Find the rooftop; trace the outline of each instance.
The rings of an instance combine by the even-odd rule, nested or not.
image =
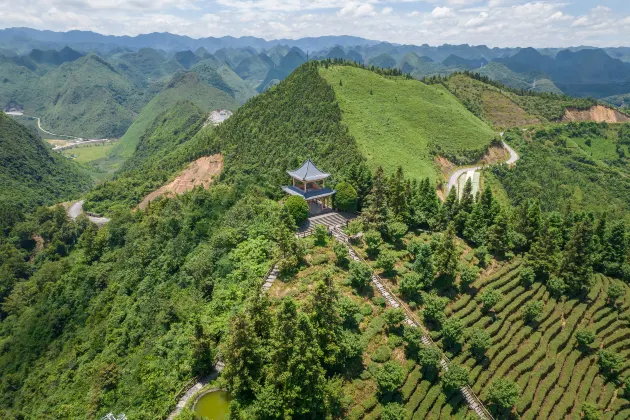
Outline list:
[[[300,181],[317,181],[322,180],[327,178],[331,175],[323,172],[316,167],[309,158],[301,167],[295,170],[286,172],[293,178]]]

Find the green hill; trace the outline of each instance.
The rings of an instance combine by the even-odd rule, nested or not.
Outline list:
[[[436,180],[439,172],[433,160],[437,154],[459,163],[471,163],[481,157],[496,138],[496,134],[484,123],[468,111],[444,87],[427,85],[418,81],[401,78],[384,77],[364,69],[348,66],[332,66],[327,69],[321,68],[320,73],[333,88],[343,113],[343,122],[357,141],[360,150],[367,159],[368,166],[373,169],[381,165],[390,174],[400,165],[409,176],[418,179],[426,177]]]
[[[19,105],[24,108],[25,112],[33,112],[38,105],[39,95],[34,91],[33,87],[38,86],[39,79],[37,75],[27,68],[19,65],[9,58],[0,55],[0,93],[0,108],[4,109],[8,104],[12,102]]]
[[[87,190],[91,183],[89,177],[79,169],[77,165],[51,150],[44,142],[31,131],[4,114],[0,111],[0,186],[0,206],[7,204],[12,205],[17,205],[27,211],[32,211],[37,205],[47,205],[67,199]]]
[[[380,68],[392,68],[396,67],[396,61],[390,54],[384,53],[379,55],[368,60],[368,64]]]
[[[145,106],[111,153],[112,158],[128,158],[133,154],[136,146],[149,125],[153,122],[158,115],[174,106],[178,102],[184,100],[192,102],[206,112],[216,109],[226,109],[235,110],[240,104],[227,93],[218,89],[209,86],[201,80],[197,73],[189,72],[175,76],[166,89],[158,94]]]

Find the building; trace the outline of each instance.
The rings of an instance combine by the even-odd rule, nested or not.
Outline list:
[[[295,170],[286,172],[292,177],[293,186],[282,186],[283,190],[290,195],[295,195],[303,197],[307,202],[309,206],[309,214],[314,215],[322,213],[325,210],[332,207],[332,197],[337,191],[325,186],[326,179],[331,175],[320,171],[309,158],[300,168]]]

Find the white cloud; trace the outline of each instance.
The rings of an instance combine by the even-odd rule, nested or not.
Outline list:
[[[393,12],[393,8],[391,7],[387,7],[383,8],[381,13],[384,15],[389,15]]]
[[[583,16],[574,21],[571,26],[574,27],[578,27],[585,26],[587,25],[589,20],[588,17],[584,16]]]
[[[376,12],[371,4],[363,3],[350,3],[345,6],[338,12],[339,16],[362,17],[371,16],[375,16]]]
[[[431,13],[431,16],[438,19],[452,17],[453,13],[452,9],[447,7],[440,7],[438,6],[433,9]]]
[[[481,25],[485,22],[488,17],[489,16],[487,12],[481,12],[479,15],[470,19],[466,22],[465,26],[470,27],[476,27]]]

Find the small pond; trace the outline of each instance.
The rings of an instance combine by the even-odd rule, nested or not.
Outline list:
[[[231,399],[230,395],[228,392],[221,390],[216,390],[205,394],[200,397],[195,404],[194,411],[200,416],[205,417],[209,420],[222,420],[226,419],[229,412],[229,406]]]

